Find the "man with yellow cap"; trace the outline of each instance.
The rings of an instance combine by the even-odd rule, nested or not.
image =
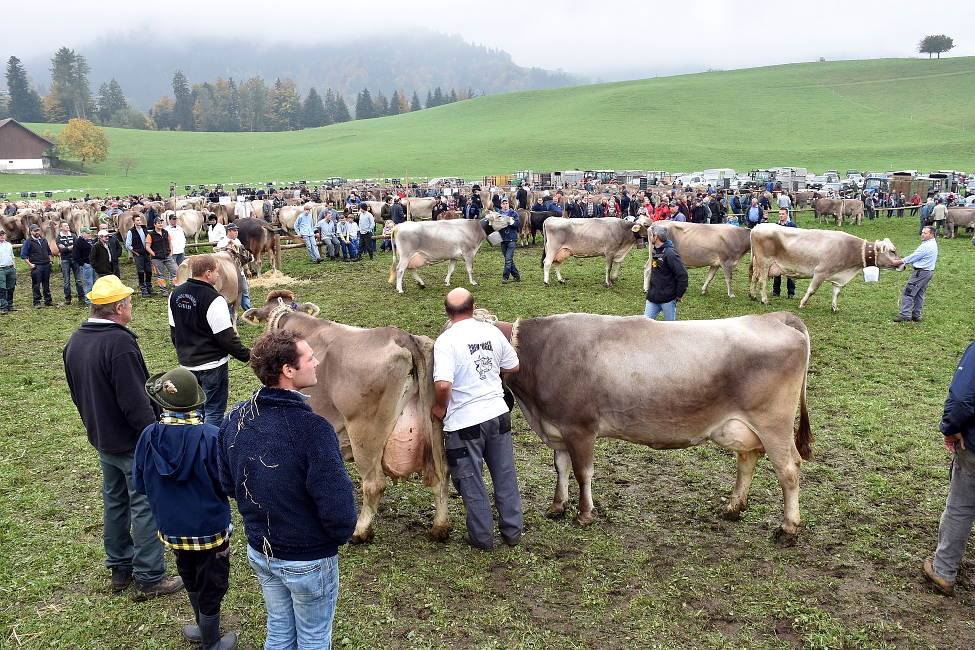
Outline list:
[[[157,413],[144,389],[149,374],[135,334],[127,326],[132,320],[131,288],[126,286],[113,274],[97,279],[87,296],[90,301],[90,318],[73,333],[62,352],[69,391],[87,431],[89,441],[98,451],[103,475],[102,490],[104,509],[104,545],[107,556],[106,565],[111,571],[111,584],[114,591],[121,592],[135,581],[131,599],[141,600],[178,591],[184,587],[180,577],[167,577],[163,546],[157,535],[157,528],[146,497],[136,492],[132,480],[134,451],[141,432],[156,420]]]

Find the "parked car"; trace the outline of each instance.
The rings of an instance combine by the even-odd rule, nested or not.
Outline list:
[[[814,190],[821,190],[826,184],[830,182],[826,176],[820,175],[815,175],[811,181],[807,181],[807,187]]]

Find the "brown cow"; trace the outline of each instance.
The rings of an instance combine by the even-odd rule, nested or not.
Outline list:
[[[272,270],[276,269],[275,231],[262,219],[251,217],[237,219],[235,222],[238,226],[238,236],[241,243],[253,258],[252,266],[256,264],[256,273],[259,278],[262,274],[262,255],[266,254],[271,264]]]
[[[841,231],[786,228],[773,224],[758,224],[751,231],[752,269],[750,288],[750,299],[756,300],[756,289],[760,286],[762,304],[769,304],[766,288],[768,277],[778,275],[794,278],[811,278],[810,286],[799,304],[802,309],[824,281],[832,282],[832,312],[839,312],[837,298],[841,288],[867,266],[877,266],[882,269],[904,270],[904,264],[895,267],[891,262],[898,257],[896,249],[889,239],[871,242]]]
[[[218,260],[218,278],[213,286],[226,300],[230,309],[231,319],[235,332],[237,329],[237,313],[240,306],[243,294],[243,284],[240,267],[233,255],[226,251],[211,253]],[[181,284],[191,277],[189,269],[189,261],[193,256],[184,259],[178,268],[176,284]]]
[[[951,238],[956,237],[958,227],[966,228],[975,226],[975,206],[965,207],[957,206],[947,208],[946,229],[946,237]]]
[[[594,442],[597,437],[618,438],[660,449],[678,449],[712,442],[737,454],[738,477],[724,516],[735,521],[748,506],[748,491],[758,459],[765,453],[773,465],[784,495],[784,514],[776,537],[782,541],[793,541],[801,524],[798,507],[798,483],[801,458],[809,459],[812,439],[806,404],[806,379],[810,347],[808,332],[802,320],[788,311],[708,321],[656,322],[641,316],[621,317],[574,313],[518,320],[510,335],[520,361],[520,370],[505,377],[506,385],[513,392],[529,425],[553,451],[558,480],[548,517],[562,516],[568,503],[569,465],[579,484],[578,524],[592,523],[595,514],[592,497]],[[792,431],[797,407],[800,415],[798,430]]]
[[[586,219],[549,219],[543,222],[544,241],[543,276],[544,285],[548,286],[551,266],[555,265],[557,278],[560,283],[566,283],[561,274],[561,263],[569,257],[588,257],[605,256],[606,264],[605,285],[610,288],[618,277],[622,261],[636,242],[637,237],[646,237],[650,221],[645,218],[638,219],[636,223],[613,217]],[[615,263],[615,272],[611,273]]]
[[[434,401],[432,372],[433,340],[424,336],[415,336],[393,326],[365,329],[316,318],[319,308],[309,302],[298,307],[290,291],[278,290],[270,293],[265,307],[244,312],[243,321],[253,324],[267,324],[268,329],[293,329],[312,347],[321,364],[318,368],[318,384],[307,389],[313,411],[329,420],[338,435],[345,461],[354,461],[362,482],[363,503],[352,541],[361,542],[374,538],[372,523],[386,485],[386,475],[397,481],[418,473],[423,476],[424,486],[432,489],[435,499],[435,513],[431,536],[438,541],[447,540],[451,527],[447,515],[448,471],[444,453],[442,425],[432,423],[429,413]]]
[[[719,268],[723,270],[726,280],[728,297],[736,298],[732,288],[732,273],[750,247],[750,231],[745,228],[723,224],[700,224],[662,220],[653,224],[667,229],[668,237],[681,257],[686,268],[710,267],[709,271],[701,290],[703,295]],[[648,261],[644,269],[644,291],[648,291],[653,259],[651,249]]]

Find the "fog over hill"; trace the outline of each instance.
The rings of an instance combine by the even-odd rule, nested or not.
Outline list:
[[[310,44],[300,38],[289,44],[261,44],[259,36],[247,33],[244,39],[214,38],[184,40],[176,33],[171,38],[159,33],[132,32],[120,37],[105,38],[73,49],[86,58],[90,67],[89,80],[93,93],[103,83],[115,78],[127,96],[140,110],[149,111],[157,99],[173,92],[171,84],[175,70],[182,70],[191,85],[231,77],[239,83],[253,76],[262,76],[269,85],[277,78],[291,77],[303,97],[312,86],[323,95],[327,87],[339,92],[353,105],[356,93],[367,87],[374,97],[381,90],[387,97],[397,90],[405,90],[407,101],[415,90],[422,101],[438,85],[446,94],[452,88],[459,92],[471,89],[476,95],[571,86],[590,83],[589,77],[517,66],[505,51],[465,42],[460,36],[413,29],[407,33],[334,44]],[[24,66],[43,94],[50,81],[50,58],[61,44],[53,40],[50,55],[24,59]]]

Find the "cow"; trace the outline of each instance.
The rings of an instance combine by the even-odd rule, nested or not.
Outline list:
[[[165,201],[165,210],[169,211],[176,210],[176,211],[189,209],[202,211],[204,208],[204,197],[191,197],[177,198],[171,197]]]
[[[975,226],[975,206],[967,207],[955,206],[957,207],[949,207],[947,211],[946,226],[947,231],[946,237],[952,238],[956,237],[958,227],[967,228]]]
[[[25,238],[25,232],[19,216],[10,216],[4,215],[0,217],[0,227],[7,233],[8,241],[14,243],[23,241]]]
[[[392,233],[394,245],[394,258],[390,268],[389,283],[396,282],[397,293],[404,293],[402,286],[403,276],[408,268],[422,289],[426,285],[415,270],[426,264],[448,261],[448,270],[444,284],[450,287],[450,279],[458,260],[464,261],[471,285],[477,285],[472,273],[474,257],[487,236],[483,224],[478,220],[459,219],[446,221],[416,222],[404,222],[395,226]]]
[[[428,220],[432,219],[432,209],[435,203],[435,198],[404,198],[401,202],[405,204],[407,219],[412,221],[423,220]]]
[[[241,304],[243,288],[239,264],[232,254],[226,251],[211,253],[217,260],[218,277],[213,286],[226,300],[230,309],[231,320],[235,331],[237,331],[237,311]],[[177,285],[182,283],[192,276],[189,269],[189,262],[193,256],[184,259],[178,268],[176,281]]]
[[[579,486],[577,524],[591,524],[595,516],[592,495],[594,442],[597,437],[613,437],[663,450],[701,445],[709,440],[737,454],[737,481],[723,517],[737,521],[748,504],[748,492],[758,458],[764,453],[770,459],[783,492],[785,513],[775,537],[784,543],[794,541],[801,523],[798,507],[798,483],[801,460],[810,458],[812,437],[806,402],[806,379],[810,349],[809,335],[803,320],[788,311],[716,320],[659,322],[640,316],[623,317],[574,313],[518,320],[513,326],[500,324],[502,331],[510,328],[510,338],[520,360],[520,371],[505,376],[505,383],[514,395],[529,425],[553,451],[558,483],[547,517],[562,517],[568,503],[568,480],[570,464]],[[799,410],[799,427],[793,432],[797,406]]]
[[[824,281],[832,282],[832,312],[839,312],[837,300],[841,288],[867,266],[904,271],[905,265],[893,266],[892,260],[899,259],[896,249],[889,239],[871,242],[841,231],[787,228],[772,224],[760,224],[751,230],[752,267],[750,285],[750,299],[756,300],[756,288],[760,287],[762,304],[769,304],[766,288],[768,277],[778,275],[796,278],[811,278],[810,286],[798,305],[802,309]]]
[[[518,209],[518,214],[522,224],[521,229],[519,234],[522,246],[528,246],[528,237],[531,236],[532,241],[532,245],[535,245],[538,232],[542,230],[544,222],[548,219],[554,217],[560,217],[559,213],[555,211],[531,211]]]
[[[799,191],[794,194],[794,200],[793,198],[794,207],[798,208],[803,207],[809,207],[815,196],[815,192],[811,191]]]
[[[262,255],[266,253],[273,271],[276,267],[275,231],[262,218],[248,217],[234,221],[238,226],[238,238],[242,245],[251,255],[256,266],[257,277],[262,277]]]
[[[812,206],[821,223],[829,215],[833,215],[837,221],[837,226],[842,226],[845,217],[851,217],[857,225],[861,225],[864,212],[864,206],[862,201],[855,199],[827,198],[821,198],[812,200]]]
[[[193,209],[181,209],[176,211],[168,210],[161,215],[164,220],[164,223],[168,224],[170,215],[175,214],[177,218],[177,222],[184,234],[187,238],[192,237],[194,242],[198,242],[200,233],[206,219],[202,211],[198,211]]]
[[[280,208],[277,216],[279,225],[283,231],[289,234],[294,234],[294,225],[298,217],[303,211],[303,206],[297,205],[287,205]],[[312,216],[317,222],[317,213]]]
[[[736,298],[732,288],[732,273],[750,247],[750,233],[749,229],[721,224],[699,224],[661,220],[654,225],[666,228],[668,237],[681,257],[686,268],[711,267],[701,290],[703,296],[719,268],[723,270],[726,280],[728,297]],[[644,291],[648,291],[653,259],[651,249],[648,261],[644,268]]]
[[[542,263],[544,285],[549,286],[550,269],[554,263],[558,282],[565,284],[560,268],[563,261],[569,257],[586,257],[605,256],[606,264],[605,285],[610,288],[618,277],[622,261],[636,242],[638,237],[646,237],[649,220],[645,218],[632,222],[613,217],[588,219],[548,219],[543,223],[544,246],[544,255]],[[611,275],[611,270],[615,263],[615,272]]]
[[[233,203],[217,203],[209,203],[207,207],[208,212],[216,214],[218,219],[218,222],[225,225],[235,220],[235,207]]]
[[[395,482],[417,473],[423,476],[423,485],[434,492],[435,512],[431,538],[445,542],[451,529],[447,514],[448,472],[444,450],[442,424],[432,422],[430,412],[434,402],[433,368],[433,340],[424,336],[415,336],[391,326],[366,329],[317,318],[318,307],[308,302],[298,307],[290,290],[271,291],[265,307],[244,312],[243,321],[255,325],[266,324],[268,329],[292,329],[309,344],[320,362],[317,385],[307,388],[311,410],[329,420],[337,434],[345,461],[354,462],[362,482],[363,501],[353,538],[353,542],[364,542],[374,538],[372,523],[389,476]]]

